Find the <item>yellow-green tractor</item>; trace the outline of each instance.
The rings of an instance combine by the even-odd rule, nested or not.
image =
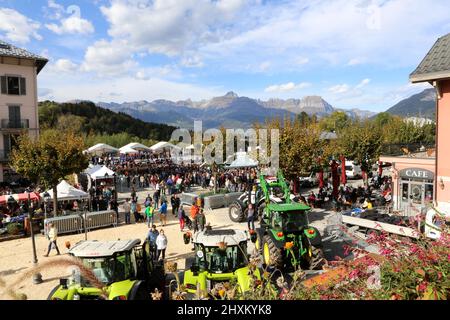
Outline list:
[[[251,289],[252,285],[252,280],[257,281],[261,280],[260,273],[258,269],[250,271],[248,264],[247,243],[249,239],[247,231],[239,230],[231,230],[207,230],[194,234],[193,240],[195,256],[195,260],[190,268],[185,271],[183,283],[189,293],[195,294],[198,290],[210,294],[213,289],[218,285],[236,285],[238,291],[242,293]]]
[[[101,289],[92,285],[81,273],[77,268],[73,269],[72,275],[68,278],[60,279],[60,284],[54,288],[48,296],[48,300],[151,300],[151,293],[156,288],[163,292],[165,284],[165,275],[163,263],[155,262],[147,240],[141,246],[139,238],[133,240],[103,241],[82,241],[78,243],[70,250],[69,254],[79,259],[85,267],[91,270],[99,282],[104,285]]]

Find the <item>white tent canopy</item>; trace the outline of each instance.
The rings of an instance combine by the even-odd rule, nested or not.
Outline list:
[[[258,166],[258,161],[254,160],[245,152],[238,152],[234,155],[236,155],[236,159],[233,161],[231,163],[228,167],[229,168],[235,168],[250,167],[254,167]]]
[[[139,151],[136,150],[129,146],[125,146],[121,148],[120,149],[120,153],[123,154],[135,154],[139,152]]]
[[[162,141],[159,142],[149,148],[154,152],[162,151],[165,149],[180,149],[179,147],[172,144],[168,142]]]
[[[115,153],[119,151],[119,149],[113,147],[107,144],[101,143],[100,143],[91,147],[86,150],[89,153],[94,154],[98,154],[100,155],[106,153]]]
[[[57,199],[62,201],[67,200],[76,200],[87,199],[89,198],[89,194],[72,186],[64,180],[62,180],[57,186]],[[53,199],[53,189],[51,189],[46,191],[50,196],[51,199]],[[43,199],[45,197],[44,196],[45,192],[40,194]]]
[[[133,142],[135,143],[130,143],[126,145],[119,149],[121,150],[126,147],[129,147],[135,150],[142,151],[151,151],[151,148],[148,147],[140,143],[139,143]]]
[[[99,169],[99,166],[95,166],[86,170],[85,171],[93,180],[106,178],[105,177],[106,172],[107,173],[109,177],[113,177],[114,173],[115,175],[114,171],[111,170],[105,166],[101,166]]]

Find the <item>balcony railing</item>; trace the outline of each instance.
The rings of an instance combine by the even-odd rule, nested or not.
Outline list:
[[[382,146],[381,151],[381,156],[412,156],[418,154],[428,155],[428,157],[434,156],[435,144],[423,143],[415,143],[413,144],[386,144]]]
[[[1,119],[1,129],[29,129],[29,119],[20,119],[22,120],[13,121],[9,119]]]

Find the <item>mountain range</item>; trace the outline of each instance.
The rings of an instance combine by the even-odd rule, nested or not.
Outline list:
[[[386,111],[388,113],[393,115],[397,115],[403,117],[414,117],[430,119],[435,120],[436,96],[436,92],[434,88],[430,88],[401,101]]]
[[[227,128],[249,128],[256,122],[264,122],[267,118],[282,117],[294,118],[303,111],[310,115],[315,114],[320,118],[336,111],[343,111],[351,117],[369,118],[377,113],[357,109],[347,110],[334,108],[320,96],[307,96],[302,99],[270,99],[265,101],[239,96],[232,91],[222,96],[196,102],[189,99],[175,102],[167,100],[142,101],[119,103],[98,102],[98,106],[118,112],[122,112],[144,121],[162,123],[179,127],[192,128],[194,120],[202,120],[204,129],[223,126]]]

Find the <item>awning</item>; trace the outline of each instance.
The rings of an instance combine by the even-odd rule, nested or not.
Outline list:
[[[135,150],[142,151],[151,151],[151,148],[148,147],[140,143],[136,143],[130,143],[126,145],[119,149],[121,150],[126,147],[129,147]]]
[[[231,163],[227,168],[233,168],[252,167],[257,167],[258,165],[258,161],[254,160],[245,152],[237,152],[236,155],[236,159],[233,161]]]
[[[106,153],[115,153],[119,151],[119,149],[113,147],[107,144],[101,143],[100,143],[91,147],[86,150],[87,152],[88,153],[100,155]]]
[[[98,167],[94,167],[90,169],[85,170],[85,171],[93,180],[100,179],[105,179],[105,174],[109,175],[108,176],[108,178],[112,178],[115,173],[111,170],[105,166],[103,166],[99,168]],[[97,168],[97,170],[94,169]]]
[[[81,190],[74,187],[68,183],[64,180],[62,180],[57,186],[57,199],[62,201],[67,200],[78,200],[85,199],[89,198],[89,194]],[[50,189],[46,191],[50,196],[51,199],[53,199],[53,189]],[[45,196],[43,196],[45,192],[40,194],[42,198]]]
[[[28,193],[19,193],[21,194],[4,195],[0,196],[0,204],[4,204],[3,205],[8,203],[8,199],[12,196],[17,202],[28,201],[28,197]],[[29,195],[30,195],[30,200],[33,201],[38,201],[40,200],[40,196],[39,194],[35,192],[31,192]]]

